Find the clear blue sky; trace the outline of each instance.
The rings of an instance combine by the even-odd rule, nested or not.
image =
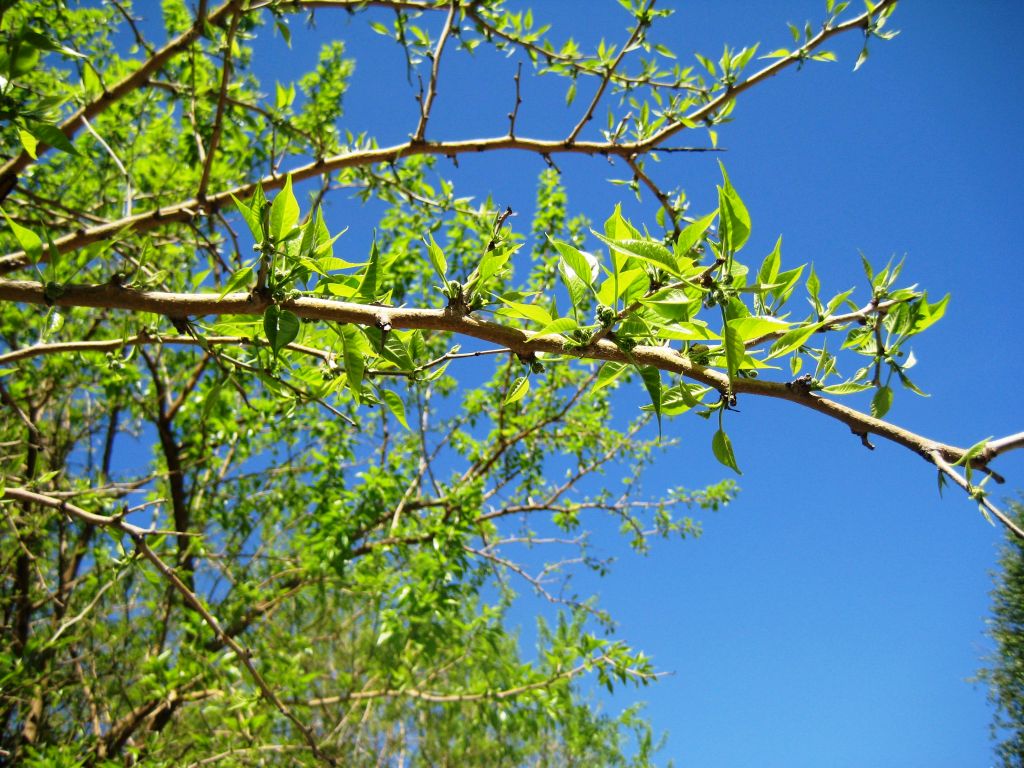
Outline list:
[[[663,756],[686,766],[883,766],[953,768],[990,764],[989,711],[983,688],[969,683],[989,645],[983,634],[994,558],[1001,537],[957,491],[938,498],[935,474],[920,458],[882,442],[870,453],[844,428],[789,404],[743,400],[727,424],[743,471],[739,501],[707,519],[701,541],[660,543],[645,560],[624,554],[609,577],[592,585],[620,624],[619,635],[650,653],[671,676],[648,689],[623,692],[605,705],[618,708],[642,698],[657,730],[671,734]],[[789,265],[813,261],[828,295],[856,285],[864,299],[859,251],[877,263],[906,254],[905,280],[927,287],[932,297],[954,294],[945,319],[913,345],[920,362],[913,377],[931,398],[899,391],[891,419],[941,441],[962,444],[1022,430],[1021,347],[1016,322],[1023,273],[1019,237],[1022,204],[1024,99],[1019,53],[1024,8],[1009,2],[907,2],[892,17],[902,34],[890,44],[873,43],[869,63],[852,74],[860,37],[837,39],[838,64],[818,64],[787,72],[740,98],[734,122],[720,131],[725,163],[754,220],[753,238],[746,251],[759,261],[781,233]],[[762,41],[762,52],[790,44],[786,22],[822,21],[822,0],[744,1],[661,2],[678,10],[660,38],[683,57]],[[401,51],[342,13],[323,12],[318,34],[344,37],[358,73],[346,98],[345,128],[372,132],[383,143],[403,140],[416,126],[412,90],[386,91],[380,83],[405,83]],[[517,57],[480,56],[469,67],[446,58],[430,137],[454,139],[505,133]],[[463,159],[453,176],[461,192],[530,212],[540,158],[518,154]],[[651,497],[680,482],[698,488],[728,473],[710,457],[710,426],[692,417],[667,423],[666,432],[680,439],[643,483]],[[602,37],[622,42],[627,16],[614,0],[535,0],[535,15],[589,47]],[[593,86],[582,84],[575,108],[565,110],[560,80],[525,78],[518,134],[558,138],[575,122]],[[560,158],[573,209],[600,222],[623,193],[603,180],[627,172],[594,159]],[[699,213],[714,209],[718,156],[676,154],[655,171],[660,180],[683,184]],[[373,223],[371,212],[337,198],[330,212],[332,229],[352,225],[344,240],[362,255]],[[293,49],[259,63],[271,80],[314,61],[316,52],[300,34]],[[1008,478],[1005,497],[1024,485],[1024,456],[1008,455],[998,466]],[[652,201],[626,205],[632,219],[654,226]],[[618,553],[621,543],[612,536],[601,542],[604,553]]]

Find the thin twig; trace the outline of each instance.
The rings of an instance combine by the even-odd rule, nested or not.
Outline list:
[[[451,0],[449,12],[432,56],[432,67],[426,95],[421,101],[420,108],[420,118],[415,132],[412,137],[413,144],[423,142],[427,125],[433,104],[436,97],[439,71],[441,56],[445,45],[451,33],[453,23],[460,0]]]
[[[507,114],[510,123],[508,136],[514,137],[515,129],[515,124],[522,101],[520,90],[520,86],[522,67],[522,62],[519,62],[516,73],[513,78],[515,87],[515,100],[513,110]]]
[[[573,144],[584,127],[593,117],[594,112],[604,93],[614,73],[628,52],[634,50],[635,45],[641,38],[644,30],[648,25],[647,16],[655,4],[656,0],[649,0],[637,15],[638,19],[627,42],[622,48],[613,62],[606,67],[599,86],[586,111],[566,139],[566,144]]]
[[[214,120],[196,198],[200,201],[204,199],[210,176],[213,162],[222,131],[227,94],[233,68],[232,59],[232,50],[237,29],[243,12],[239,10],[232,14],[229,28],[226,36],[223,68],[219,92],[215,110]]]
[[[944,459],[940,450],[936,449],[928,452],[929,457],[942,474],[950,478],[972,498],[976,500],[982,507],[994,516],[1018,539],[1024,540],[1024,531],[1017,524],[990,501],[981,489],[971,484]]]

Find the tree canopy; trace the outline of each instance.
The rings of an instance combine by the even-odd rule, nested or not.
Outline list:
[[[781,237],[767,257],[749,255],[752,216],[722,162],[715,209],[698,211],[660,168],[718,148],[718,133],[746,94],[779,73],[835,59],[828,41],[846,34],[864,41],[856,68],[893,35],[891,0],[855,7],[828,0],[821,19],[796,28],[785,49],[733,48],[686,63],[654,35],[669,12],[650,0],[623,0],[624,37],[587,48],[545,26],[543,14],[497,0],[319,0],[135,3],[41,3],[0,2],[0,209],[0,382],[4,514],[0,709],[2,753],[29,765],[202,764],[647,765],[659,742],[636,708],[612,717],[592,707],[580,683],[645,685],[659,674],[648,656],[608,632],[611,617],[562,581],[575,570],[606,570],[586,536],[595,515],[608,515],[638,552],[653,538],[699,535],[697,511],[718,509],[737,493],[733,480],[648,497],[636,482],[686,413],[715,425],[709,449],[729,475],[742,469],[728,429],[747,398],[778,399],[852,430],[851,451],[883,439],[911,451],[1017,537],[1024,532],[989,496],[996,458],[1024,444],[1024,432],[959,446],[885,420],[898,391],[914,391],[912,340],[942,318],[948,301],[902,280],[903,262],[862,263],[866,290],[832,293],[810,266],[785,262]],[[434,129],[447,62],[491,50],[509,55],[508,108],[499,134],[446,135]],[[392,40],[406,63],[406,80],[377,87],[416,106],[402,139],[347,129],[343,97],[354,77],[374,78],[347,55],[345,35],[376,34]],[[614,163],[621,190],[657,201],[651,220],[571,208],[560,167],[578,157]],[[534,212],[512,210],[490,189],[462,190],[458,164],[486,154],[505,157],[511,175],[524,155],[539,159]],[[569,129],[537,136],[519,126],[529,80],[559,78]],[[530,650],[505,619],[518,590],[532,591],[553,607]],[[306,41],[313,22],[320,48],[315,66],[294,80],[274,80],[266,61]],[[375,213],[377,230],[366,242],[350,242],[343,207],[354,199]],[[866,412],[842,400],[867,394]]]

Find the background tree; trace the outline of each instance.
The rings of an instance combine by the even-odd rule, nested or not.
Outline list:
[[[715,132],[742,95],[785,68],[831,58],[823,44],[842,33],[887,37],[890,1],[856,15],[828,2],[823,25],[794,30],[794,43],[753,74],[754,48],[729,50],[688,70],[648,40],[664,13],[651,2],[629,3],[625,42],[586,52],[498,2],[239,2],[217,6],[164,3],[159,31],[151,8],[3,5],[5,42],[3,209],[8,222],[2,282],[5,514],[4,565],[3,750],[23,762],[293,762],[550,765],[648,762],[655,742],[635,712],[602,717],[580,695],[579,679],[590,672],[601,683],[648,682],[656,672],[647,657],[606,634],[608,616],[555,578],[576,566],[604,571],[584,536],[594,513],[608,513],[641,551],[649,537],[696,533],[683,507],[715,508],[733,496],[731,483],[649,499],[632,490],[672,416],[691,410],[717,423],[711,450],[729,469],[738,467],[726,430],[738,401],[757,395],[782,399],[847,424],[865,445],[880,436],[917,452],[1010,526],[984,492],[992,460],[1023,442],[1020,434],[959,449],[884,422],[897,383],[910,388],[908,341],[940,318],[947,304],[897,282],[901,266],[865,267],[870,299],[824,293],[813,269],[783,265],[780,250],[745,264],[751,217],[723,168],[717,210],[690,212],[685,196],[656,182],[652,160],[693,150],[675,139],[701,130],[697,149],[714,149]],[[346,10],[401,45],[418,107],[407,137],[393,144],[343,130],[342,98],[355,71],[340,40],[327,41],[314,68],[294,83],[258,83],[258,47],[312,12],[321,24]],[[549,74],[563,76],[576,119],[565,134],[529,137],[516,126],[525,71],[510,79],[507,133],[493,138],[432,138],[444,60],[490,46],[513,52]],[[574,155],[610,157],[629,169],[621,184],[657,198],[661,210],[646,227],[629,223],[619,209],[593,223],[571,213],[556,169]],[[457,194],[449,164],[513,149],[545,160],[531,225],[495,201]],[[560,608],[529,654],[504,620],[518,582]],[[378,234],[364,247],[335,240],[346,223],[327,207],[339,190],[355,190],[380,213]],[[612,410],[611,392],[629,381],[648,401],[634,421]],[[477,387],[454,377],[470,357],[493,363]],[[833,396],[870,390],[871,414],[845,407]],[[857,374],[838,377],[837,347],[860,359]],[[799,287],[809,295],[811,313],[790,301]],[[627,477],[622,486],[593,479],[600,472]],[[784,360],[788,374],[761,373]]]
[[[997,647],[989,659],[990,666],[981,672],[980,678],[988,683],[991,699],[997,709],[993,725],[993,735],[998,740],[997,751],[1001,765],[1010,768],[1024,765],[1024,547],[1019,539],[1009,538],[1003,550],[993,596],[993,614],[989,632]],[[1010,509],[1019,521],[1024,515],[1024,508],[1016,502]]]

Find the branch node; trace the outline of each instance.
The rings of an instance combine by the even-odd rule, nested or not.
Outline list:
[[[786,382],[786,387],[798,395],[805,396],[810,394],[814,387],[814,380],[811,374],[805,374],[790,382]]]
[[[870,440],[866,431],[859,431],[855,429],[851,429],[852,433],[860,438],[862,445],[869,450],[874,450],[875,446]]]

